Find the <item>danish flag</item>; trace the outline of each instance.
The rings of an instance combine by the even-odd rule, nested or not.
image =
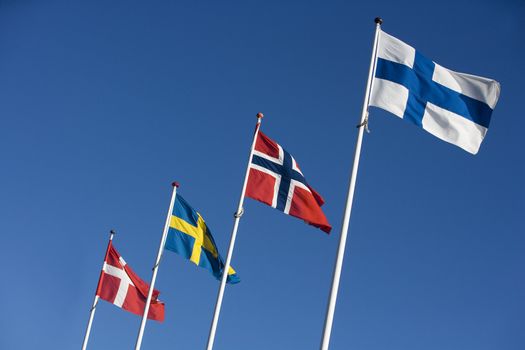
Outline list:
[[[110,242],[103,266],[96,293],[100,298],[109,302],[123,309],[138,315],[142,317],[149,289],[149,285],[140,279],[126,263]],[[162,322],[164,319],[164,303],[158,300],[159,291],[154,290],[152,296],[151,303],[148,314],[148,319],[150,319]]]
[[[328,222],[321,208],[324,203],[323,198],[308,184],[295,159],[278,144],[259,130],[253,153],[246,192],[247,197],[260,201],[289,215],[297,217],[327,233],[331,232],[331,226]]]

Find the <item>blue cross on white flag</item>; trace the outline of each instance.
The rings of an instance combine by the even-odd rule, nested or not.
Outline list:
[[[500,87],[499,83],[491,79],[452,71],[441,66],[423,56],[412,47],[398,39],[380,30],[377,52],[377,63],[370,101],[370,105],[381,108],[415,124],[437,137],[458,146],[473,154],[477,153],[488,128],[492,112],[498,100],[500,92]]]

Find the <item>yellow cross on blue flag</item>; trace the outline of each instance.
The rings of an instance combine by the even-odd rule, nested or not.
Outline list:
[[[170,221],[170,225],[166,242],[165,249],[175,252],[188,259],[199,266],[209,270],[219,281],[221,279],[224,268],[224,262],[218,251],[217,247],[209,229],[206,224],[201,215],[190,206],[183,197],[177,194]],[[240,281],[234,269],[229,267],[227,282],[232,284]]]

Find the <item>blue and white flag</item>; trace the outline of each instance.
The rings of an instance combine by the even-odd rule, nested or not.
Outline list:
[[[491,79],[452,71],[439,65],[422,55],[413,48],[400,40],[380,30],[377,53],[377,63],[370,101],[370,105],[384,109],[422,128],[440,139],[458,146],[473,154],[477,153],[488,128],[492,112],[498,100],[500,92],[500,87],[499,83]]]

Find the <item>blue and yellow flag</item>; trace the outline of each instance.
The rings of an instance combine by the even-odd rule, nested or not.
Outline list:
[[[181,196],[177,194],[170,222],[170,226],[165,246],[165,249],[175,252],[190,260],[197,265],[207,269],[219,280],[221,279],[225,264],[221,256],[219,255],[218,250],[210,231],[200,214],[195,211]],[[238,283],[240,280],[232,267],[229,267],[227,283]]]

